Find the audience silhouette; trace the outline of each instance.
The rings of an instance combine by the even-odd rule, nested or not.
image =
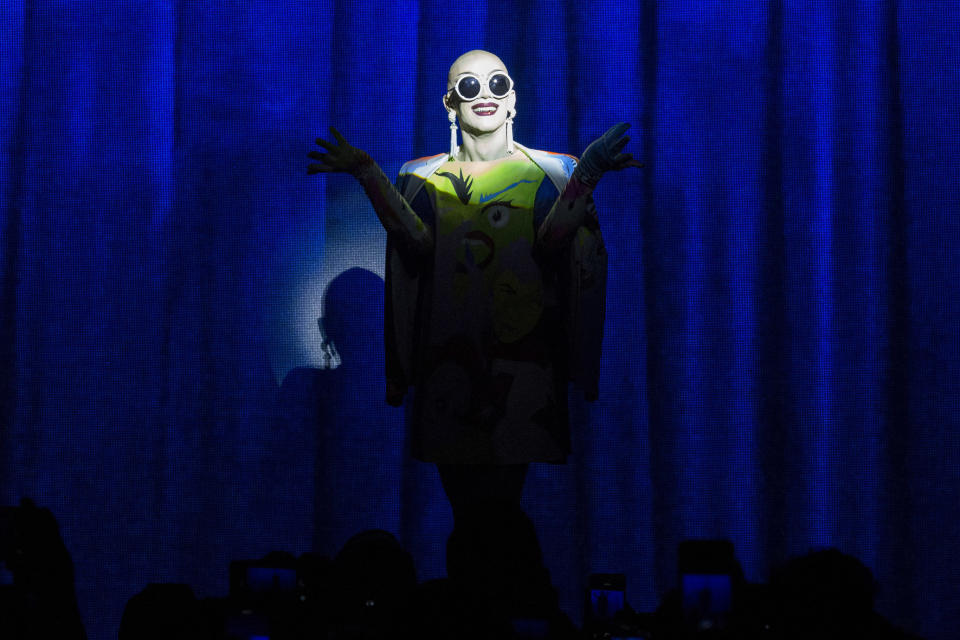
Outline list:
[[[119,627],[118,640],[263,638],[284,639],[372,640],[381,638],[458,639],[542,638],[563,640],[578,638],[711,638],[789,640],[920,640],[881,617],[873,607],[878,586],[870,570],[857,559],[836,549],[820,550],[792,559],[773,571],[768,585],[748,584],[728,542],[712,541],[681,545],[681,573],[697,567],[708,574],[731,576],[731,610],[721,626],[691,627],[682,588],[667,593],[655,614],[637,614],[627,606],[606,625],[578,629],[560,608],[533,524],[517,503],[501,500],[480,500],[459,515],[446,547],[447,577],[418,584],[413,559],[392,534],[382,530],[364,530],[348,540],[333,559],[311,552],[298,557],[275,551],[258,560],[231,563],[231,591],[228,597],[198,600],[188,584],[150,584],[128,601]],[[4,507],[0,521],[0,557],[12,575],[9,585],[0,583],[0,634],[5,638],[86,638],[74,591],[73,564],[51,512],[24,498],[19,507]],[[697,549],[711,551],[715,557],[705,557]]]
[[[31,638],[85,639],[86,635],[76,601],[73,561],[60,535],[58,523],[52,513],[46,508],[39,508],[28,498],[22,498],[19,507],[5,507],[0,533],[0,558],[12,575],[12,584],[0,587],[0,637]]]
[[[784,640],[798,640],[802,638],[847,639],[857,638],[903,640],[916,638],[893,625],[874,611],[874,602],[877,586],[872,572],[859,560],[836,549],[827,549],[814,552],[787,562],[775,571],[770,579],[771,599],[774,605],[773,618]]]
[[[129,600],[124,610],[118,633],[118,640],[166,640],[172,638],[181,638],[185,640],[199,640],[210,636],[205,627],[200,605],[191,587],[185,584],[160,584],[152,583]]]

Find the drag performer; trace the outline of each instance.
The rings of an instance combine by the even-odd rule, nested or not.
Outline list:
[[[570,448],[566,395],[568,381],[576,381],[590,399],[596,398],[606,279],[606,255],[591,194],[604,172],[640,165],[624,149],[628,124],[616,125],[587,147],[579,163],[573,157],[526,148],[513,140],[512,126],[517,113],[515,87],[502,60],[487,51],[473,50],[459,57],[450,68],[443,102],[451,128],[450,152],[405,163],[394,186],[368,154],[349,145],[340,133],[331,128],[335,142],[317,139],[324,152],[312,151],[308,173],[347,172],[360,181],[388,235],[385,302],[387,401],[398,406],[412,385],[411,442],[415,457],[437,464],[456,518],[480,500],[519,503],[528,462],[564,462]],[[462,145],[457,144],[457,120],[462,133]]]

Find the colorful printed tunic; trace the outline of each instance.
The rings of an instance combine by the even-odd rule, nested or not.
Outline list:
[[[411,162],[401,170],[398,186],[419,218],[433,230],[434,244],[431,256],[415,258],[393,247],[389,248],[386,325],[388,376],[415,387],[411,419],[413,454],[430,462],[506,464],[540,461],[562,462],[570,451],[566,397],[570,363],[570,301],[565,293],[570,284],[570,252],[554,256],[539,255],[535,246],[536,230],[553,206],[563,185],[555,180],[568,178],[575,161],[552,153],[553,179],[530,157],[539,152],[523,152],[492,162],[459,162],[440,157],[419,175]],[[598,229],[594,229],[598,251],[603,251]]]

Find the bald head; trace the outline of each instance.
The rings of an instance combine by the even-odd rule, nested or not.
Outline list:
[[[449,115],[454,136],[456,131],[454,120],[459,121],[464,143],[460,154],[467,160],[490,160],[504,157],[512,152],[512,124],[516,111],[516,93],[504,63],[498,56],[483,50],[472,50],[458,57],[451,66],[448,75],[447,90],[443,98],[443,104]],[[455,153],[457,148],[454,137],[451,143],[451,153]]]
[[[448,92],[454,87],[457,77],[465,73],[471,73],[482,76],[486,76],[494,71],[500,71],[507,72],[506,66],[498,56],[485,50],[471,50],[458,57],[452,64],[448,73],[447,88]]]

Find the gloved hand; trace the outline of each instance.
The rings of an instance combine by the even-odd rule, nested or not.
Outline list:
[[[591,188],[595,187],[603,173],[613,170],[618,171],[628,167],[643,167],[643,164],[633,159],[632,154],[620,152],[631,139],[627,136],[623,135],[630,126],[630,123],[620,123],[610,128],[600,137],[592,142],[584,151],[574,172],[574,176],[583,184]]]
[[[308,174],[339,172],[349,173],[355,175],[366,165],[372,162],[370,156],[365,152],[350,145],[340,133],[332,126],[328,129],[337,142],[330,142],[320,138],[316,138],[316,144],[324,148],[326,152],[313,151],[307,154],[310,158],[319,161],[308,165]]]

